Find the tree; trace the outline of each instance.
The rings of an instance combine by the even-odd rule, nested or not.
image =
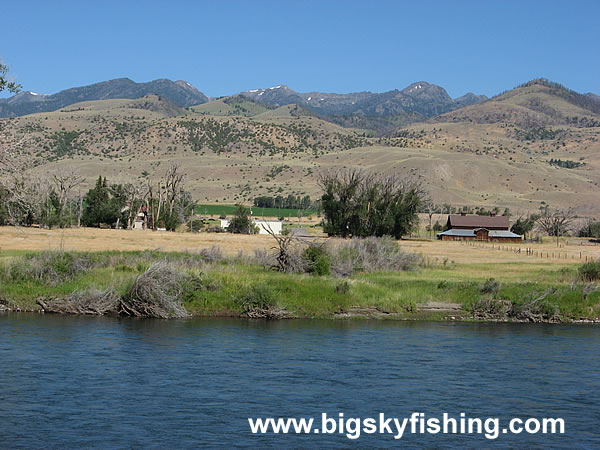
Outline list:
[[[8,70],[8,66],[0,63],[0,92],[7,90],[14,93],[18,93],[21,89],[21,85],[14,82],[8,80],[7,77]]]
[[[85,197],[85,202],[86,206],[83,214],[82,221],[85,226],[94,226],[98,227],[102,224],[106,224],[111,225],[117,222],[120,216],[120,212],[114,201],[111,201],[111,190],[108,185],[106,177],[99,176],[94,188],[89,190]]]
[[[179,164],[172,163],[165,174],[164,178],[159,179],[155,187],[148,181],[147,193],[144,197],[147,209],[150,214],[151,228],[155,230],[160,224],[170,231],[174,231],[178,225],[186,221],[189,216],[193,213],[193,206],[195,205],[191,200],[191,194],[185,190],[184,185],[186,174],[181,172]]]
[[[227,227],[227,231],[234,233],[243,234],[251,234],[253,231],[253,224],[249,216],[250,210],[242,205],[238,205],[235,216],[230,222],[229,226]]]
[[[583,226],[578,230],[577,235],[581,237],[600,238],[600,221],[598,221],[588,218],[585,222]]]
[[[66,226],[68,220],[72,218],[71,210],[69,213],[67,218],[66,210],[67,204],[72,207],[72,202],[69,203],[71,191],[77,186],[83,182],[84,178],[80,176],[72,169],[63,169],[51,175],[51,181],[58,200],[56,210],[57,220],[60,226]]]
[[[510,230],[512,232],[523,236],[526,238],[527,234],[532,231],[539,217],[540,216],[534,215],[529,215],[525,217],[520,215],[517,220],[513,224]]]
[[[425,203],[425,212],[427,213],[429,222],[427,230],[431,233],[433,231],[432,220],[433,215],[436,213],[439,208],[439,206],[435,205],[431,199],[428,199]]]
[[[345,237],[352,236],[358,237],[391,235],[398,239],[415,229],[418,223],[418,212],[422,207],[426,194],[418,181],[402,179],[395,175],[374,175],[355,169],[340,171],[323,173],[319,178],[319,184],[322,190],[321,205],[324,217],[324,230],[328,235]]]
[[[541,215],[538,219],[536,223],[537,228],[549,236],[555,236],[557,239],[557,246],[559,242],[559,237],[565,235],[570,231],[574,217],[574,211],[570,208],[565,210],[544,208]]]
[[[21,172],[14,172],[12,176],[3,182],[0,182],[4,191],[6,213],[9,223],[16,225],[22,225],[31,226],[34,222],[42,225],[46,225],[45,218],[49,217],[51,186],[44,177],[32,177]]]

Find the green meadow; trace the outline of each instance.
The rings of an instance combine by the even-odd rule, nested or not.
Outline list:
[[[0,252],[0,304],[9,309],[33,310],[40,309],[35,300],[42,299],[47,304],[93,290],[110,290],[117,296],[126,296],[137,277],[145,273],[152,264],[162,260],[181,274],[181,289],[179,298],[190,315],[210,316],[254,317],[255,311],[279,311],[279,317],[299,318],[371,317],[397,319],[459,319],[466,320],[565,321],[597,319],[600,315],[600,292],[597,285],[579,280],[578,266],[570,264],[489,264],[485,265],[457,264],[434,266],[417,266],[401,272],[356,273],[348,277],[322,276],[280,273],[262,264],[253,257],[241,255],[234,258],[224,258],[215,249],[198,253],[168,253],[156,251],[124,252]],[[443,308],[433,309],[426,307],[432,302],[449,305],[455,311],[450,313]]]

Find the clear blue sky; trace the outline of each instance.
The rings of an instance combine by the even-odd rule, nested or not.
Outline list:
[[[486,0],[468,1],[340,1],[332,0],[310,1],[176,1],[112,1],[108,0],[46,1],[9,0],[3,3],[0,36],[0,57],[9,65],[11,74],[27,90],[46,93],[120,77],[128,77],[138,82],[162,78],[187,80],[209,96],[227,95],[255,88],[286,84],[298,91],[351,92],[365,90],[376,92],[405,87],[414,81],[426,81],[443,86],[453,98],[470,91],[490,96],[534,78],[545,77],[579,91],[600,93],[600,1],[490,1]]]

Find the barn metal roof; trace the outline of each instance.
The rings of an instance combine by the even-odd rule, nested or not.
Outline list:
[[[475,236],[475,234],[474,230],[453,229],[450,229],[443,232],[437,234],[439,235],[458,236],[468,237],[466,236]]]
[[[449,236],[470,237],[476,236],[475,230],[460,229],[450,229],[443,232],[437,233],[438,236],[445,235]],[[509,231],[501,230],[489,230],[488,238],[521,238],[522,236]]]
[[[522,236],[517,234],[510,231],[500,230],[490,230],[489,232],[489,236],[490,238],[495,237],[516,238],[521,238]]]

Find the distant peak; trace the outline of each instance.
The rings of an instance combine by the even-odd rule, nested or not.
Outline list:
[[[423,81],[419,81],[414,83],[413,83],[406,88],[406,89],[410,89],[414,90],[423,89],[427,87],[432,86],[430,83]]]
[[[41,94],[36,92],[30,91],[26,91],[22,92],[22,95],[40,96],[43,96],[47,94]]]
[[[292,91],[289,87],[288,85],[278,85],[273,87],[265,88],[260,88],[244,91],[244,93],[251,93],[251,94],[263,92],[268,91],[281,90]]]
[[[184,80],[178,80],[174,83],[177,85],[185,88],[196,89],[192,84]]]
[[[134,83],[134,81],[127,77],[119,77],[121,78],[117,78],[106,81],[108,82],[130,82]]]

